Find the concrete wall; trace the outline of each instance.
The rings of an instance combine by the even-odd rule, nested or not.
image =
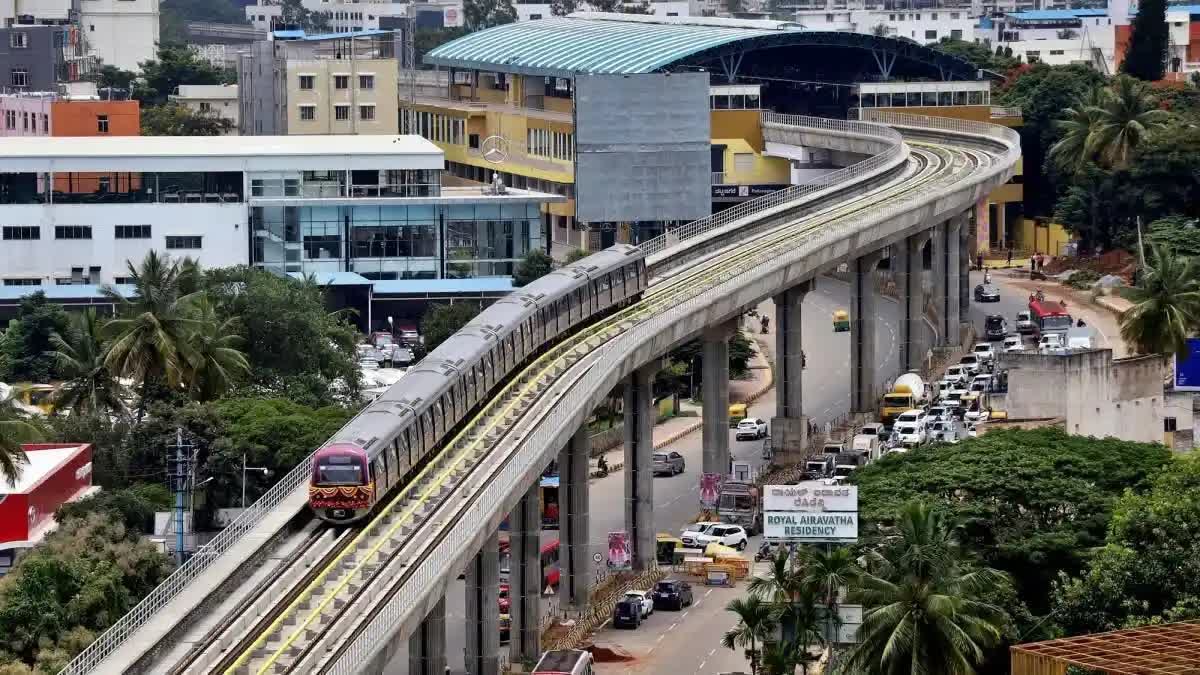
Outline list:
[[[1070,434],[1162,443],[1165,399],[1163,388],[1164,360],[1156,355],[1113,361],[1111,350],[1093,350],[1065,355],[1002,354],[999,367],[1009,372],[1009,390],[1004,405],[1010,419],[1062,417]]]
[[[0,87],[7,89],[11,88],[26,91],[57,91],[58,66],[61,61],[61,48],[55,48],[53,42],[55,34],[67,30],[58,26],[35,26],[31,25],[0,29]],[[24,33],[26,47],[12,47],[13,33]],[[19,86],[19,80],[13,80],[13,70],[23,70],[27,73],[24,86]]]
[[[82,3],[80,21],[88,44],[105,65],[112,65],[122,69],[138,71],[141,63],[155,58],[160,29],[159,0],[88,0]]]
[[[251,45],[248,53],[242,55],[238,63],[239,99],[239,135],[283,135],[287,134],[286,121],[280,113],[286,104],[285,96],[286,88],[276,80],[286,74],[281,64],[276,64],[271,41],[258,41]]]

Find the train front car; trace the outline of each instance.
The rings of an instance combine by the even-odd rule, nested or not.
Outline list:
[[[375,504],[375,486],[366,452],[358,446],[348,443],[332,443],[319,450],[313,459],[313,471],[309,487],[309,505],[316,516],[328,522],[339,524],[351,523],[365,517]]]

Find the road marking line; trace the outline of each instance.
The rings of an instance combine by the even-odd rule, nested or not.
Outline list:
[[[707,656],[711,657],[715,652],[717,650],[714,648],[708,652]]]
[[[656,641],[659,642],[661,642],[666,636],[667,635],[663,634],[659,636]]]
[[[699,666],[697,670],[698,673],[703,670],[704,666],[706,665],[707,661],[702,661]]]
[[[677,621],[676,623],[672,623],[670,627],[668,628],[668,632],[676,628],[678,624]]]
[[[682,615],[682,618],[686,619],[686,616],[687,618],[689,612],[685,611]]]
[[[654,651],[655,647],[652,647],[648,649],[647,654],[648,656]]]
[[[705,594],[705,598],[713,592],[713,589],[708,589]]]

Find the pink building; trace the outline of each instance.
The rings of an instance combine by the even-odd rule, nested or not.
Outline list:
[[[0,95],[0,137],[25,136],[49,136],[51,131],[51,104],[58,99],[57,94],[48,92],[25,92]]]

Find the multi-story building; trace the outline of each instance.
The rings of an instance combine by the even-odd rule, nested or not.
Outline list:
[[[193,258],[206,267],[252,264],[282,273],[322,274],[355,273],[367,281],[505,276],[530,249],[542,246],[539,206],[553,196],[506,188],[501,195],[477,188],[441,187],[443,155],[433,144],[414,136],[372,137],[278,136],[268,137],[0,138],[0,153],[6,158],[0,169],[0,275],[4,286],[25,286],[121,283],[127,281],[127,261],[138,261],[152,250]]]
[[[199,114],[209,115],[228,120],[233,124],[233,128],[226,135],[236,135],[238,131],[239,114],[238,91],[238,84],[230,85],[180,85],[175,93],[170,95],[169,99],[182,105]]]
[[[385,29],[399,29],[410,17],[410,11],[419,25],[426,27],[457,27],[463,25],[462,0],[440,0],[421,2],[395,2],[388,0],[301,0],[301,4],[307,9],[320,14],[328,25],[330,32],[355,32]],[[283,21],[281,3],[277,0],[259,0],[245,7],[247,19],[256,29],[271,31],[287,28]]]
[[[971,12],[970,8],[937,7],[930,9],[852,9],[848,8],[796,9],[790,15],[807,30],[840,31],[910,39],[922,44],[935,43],[944,38],[970,41],[974,39],[978,15]]]
[[[717,7],[709,8],[709,4],[703,0],[651,0],[648,4],[650,15],[668,17],[715,16]],[[551,3],[538,0],[521,0],[513,3],[517,13],[518,21],[537,20],[549,18],[553,16]],[[585,2],[578,2],[577,11],[592,11],[591,6]]]
[[[97,97],[76,98],[51,92],[25,92],[0,95],[0,136],[135,136],[140,134],[140,107],[138,101],[102,100]]]
[[[48,92],[20,92],[0,96],[0,136],[50,136],[52,104],[57,98],[57,94]]]
[[[398,60],[400,33],[391,31],[373,31],[310,36],[301,31],[276,31],[270,40],[257,42],[239,61],[239,106],[240,134],[245,135],[343,134],[398,134]]]
[[[80,54],[126,70],[137,70],[140,62],[154,58],[159,32],[159,0],[0,0],[0,15],[5,27],[39,25],[71,27],[77,30],[68,36],[68,43],[80,45]],[[76,79],[83,74],[65,79]]]
[[[90,70],[95,61],[85,55],[78,30],[70,26],[58,26],[26,24],[0,28],[0,88],[6,91],[57,91],[58,83],[83,78]]]

